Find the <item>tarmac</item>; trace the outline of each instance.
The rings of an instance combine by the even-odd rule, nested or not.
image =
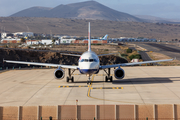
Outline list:
[[[79,71],[76,71],[74,77],[74,83],[66,83],[66,76],[61,80],[55,79],[54,74],[55,69],[43,69],[21,70],[10,70],[6,72],[0,73],[0,106],[31,106],[44,105],[48,106],[57,105],[94,105],[125,104],[180,104],[180,66],[135,66],[133,67],[122,67],[125,72],[125,78],[121,80],[117,80],[114,76],[113,78],[113,82],[105,82],[105,75],[106,75],[104,71],[100,71],[100,73],[92,76],[91,84],[87,86],[87,81],[88,77],[79,73]],[[111,69],[112,75],[114,70],[115,69]],[[66,75],[68,70],[65,70]]]

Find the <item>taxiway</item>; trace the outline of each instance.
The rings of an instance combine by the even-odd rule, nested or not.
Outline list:
[[[55,69],[44,69],[22,70],[10,70],[6,72],[0,73],[0,106],[25,106],[48,105],[87,105],[91,104],[95,105],[108,104],[180,104],[180,67],[178,66],[137,66],[135,67],[122,67],[125,71],[125,78],[121,80],[117,80],[113,76],[114,82],[105,82],[105,74],[102,70],[98,75],[93,75],[92,78],[91,85],[87,86],[87,79],[89,78],[84,75],[79,74],[79,71],[76,71],[74,77],[75,83],[66,83],[66,75],[64,79],[60,80],[55,79],[53,73]],[[111,69],[112,74],[114,69]]]

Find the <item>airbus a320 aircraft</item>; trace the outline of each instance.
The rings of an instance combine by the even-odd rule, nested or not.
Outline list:
[[[158,60],[152,61],[148,61],[132,63],[126,63],[110,65],[100,65],[99,56],[111,55],[109,54],[98,55],[92,51],[91,52],[91,47],[90,30],[90,24],[89,22],[88,43],[88,51],[85,52],[81,55],[74,55],[73,53],[73,56],[77,56],[81,57],[79,59],[78,66],[64,65],[57,64],[43,63],[27,62],[19,61],[3,60],[4,62],[11,63],[26,64],[31,65],[46,66],[59,67],[54,72],[55,77],[58,79],[63,79],[65,75],[65,72],[61,69],[64,68],[68,69],[68,73],[67,82],[71,81],[74,82],[74,77],[71,75],[73,74],[75,70],[80,70],[78,71],[82,74],[86,74],[89,78],[87,82],[87,84],[90,83],[90,76],[93,74],[98,74],[100,70],[104,70],[107,75],[105,78],[106,83],[109,79],[112,83],[112,76],[110,76],[110,68],[112,68],[119,67],[114,71],[114,75],[116,79],[120,79],[124,78],[125,74],[124,70],[120,67],[123,66],[129,66],[134,65],[151,63],[168,61],[172,61],[173,59]],[[66,55],[70,55],[72,54],[68,54]],[[71,73],[71,69],[73,70]]]

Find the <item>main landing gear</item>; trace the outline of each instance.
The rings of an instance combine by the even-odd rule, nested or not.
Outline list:
[[[74,78],[75,77],[71,76],[74,72],[75,70],[72,71],[72,73],[71,73],[71,69],[68,69],[68,73],[69,77],[68,75],[67,80],[68,83],[71,79],[72,82],[74,82]]]
[[[111,83],[113,79],[111,75],[110,77],[110,68],[108,68],[108,73],[104,68],[104,70],[107,75],[105,78],[105,82],[108,82],[109,79]]]

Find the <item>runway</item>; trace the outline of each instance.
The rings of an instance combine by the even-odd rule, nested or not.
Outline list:
[[[164,44],[150,43],[134,43],[137,44],[139,46],[140,46],[148,50],[149,51],[151,51],[163,54],[168,56],[172,58],[175,58],[175,56],[177,60],[180,60],[180,47],[174,45]]]
[[[55,69],[45,69],[23,70],[11,70],[7,72],[0,73],[0,106],[26,106],[49,105],[98,105],[121,104],[180,104],[180,66],[147,66],[149,67],[141,66],[137,66],[135,67],[122,67],[125,71],[125,78],[122,80],[117,80],[113,76],[114,82],[105,82],[105,74],[102,70],[98,75],[93,75],[92,78],[91,85],[87,85],[87,80],[88,78],[84,75],[79,75],[79,71],[76,71],[74,77],[75,83],[66,83],[66,75],[63,80],[59,80],[55,79],[53,74]],[[111,69],[112,74],[114,69]]]

